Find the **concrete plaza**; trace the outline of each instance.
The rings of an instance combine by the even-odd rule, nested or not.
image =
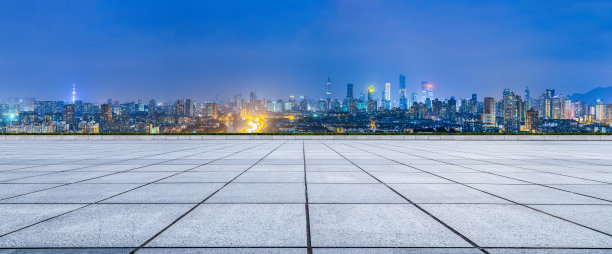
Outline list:
[[[152,141],[0,141],[0,253],[211,253],[612,253],[612,141],[421,141],[375,140],[187,140]]]

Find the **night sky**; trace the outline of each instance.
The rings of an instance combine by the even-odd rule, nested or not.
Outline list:
[[[313,99],[323,97],[325,81],[331,76],[334,97],[344,98],[346,83],[355,83],[355,90],[364,90],[369,85],[375,85],[378,97],[385,82],[392,82],[392,99],[398,98],[398,74],[406,75],[408,92],[417,91],[420,81],[425,80],[435,83],[434,96],[441,98],[453,96],[465,98],[475,91],[481,96],[501,97],[503,87],[522,93],[527,84],[533,96],[553,87],[560,93],[585,92],[595,87],[612,85],[612,1],[541,1],[537,0],[517,1],[403,1],[350,0],[342,1],[227,1],[112,1],[0,0],[0,99],[12,96],[33,96],[39,99],[69,100],[73,82],[77,84],[78,99],[100,102],[110,98],[129,100],[154,98],[161,101],[179,98],[212,99],[216,94],[225,99],[240,92],[245,98],[252,89],[264,98],[284,98],[306,94]]]

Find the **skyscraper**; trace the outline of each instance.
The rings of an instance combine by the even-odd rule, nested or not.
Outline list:
[[[369,86],[368,88],[367,101],[367,111],[368,113],[372,113],[376,111],[376,107],[377,107],[374,94],[375,90],[373,86]]]
[[[388,109],[392,108],[391,107],[391,84],[387,82],[385,85],[383,93],[382,107]]]
[[[328,79],[326,83],[326,89],[325,96],[327,104],[327,108],[328,110],[331,109],[331,94],[332,96],[331,88],[331,84],[330,77],[328,77]]]
[[[507,130],[512,131],[520,131],[520,125],[522,117],[522,101],[520,96],[516,95],[512,92],[509,92],[509,88],[504,90],[503,106],[503,110],[504,126]]]
[[[194,109],[195,107],[192,99],[186,99],[184,104],[185,108],[184,111],[185,115],[189,116],[193,116],[194,114]]]
[[[156,101],[153,99],[152,98],[149,102],[148,109],[149,116],[154,117],[156,113],[157,105]]]
[[[72,97],[72,104],[75,104],[76,96],[76,90],[75,85],[73,82]]]
[[[528,86],[526,86],[524,93],[524,98],[526,101],[530,101],[531,100],[530,96],[530,92]]]
[[[537,132],[538,127],[539,123],[538,124],[539,119],[538,115],[538,111],[532,108],[526,111],[525,122],[525,129],[530,132]]]
[[[481,117],[482,119],[482,124],[487,125],[494,126],[496,122],[496,118],[495,114],[496,110],[495,105],[495,99],[490,97],[486,97],[484,100],[483,112]]]
[[[77,126],[75,114],[75,105],[73,104],[63,105],[63,116],[64,120],[69,126],[70,130],[75,130]]]
[[[405,76],[401,74],[399,76],[399,105],[400,109],[405,110],[408,108],[408,103],[406,91],[406,83]]]
[[[348,83],[347,86],[347,90],[346,94],[347,93],[346,97],[349,101],[353,99],[354,97],[354,85],[352,83]]]
[[[425,103],[427,99],[433,100],[433,84],[427,81],[422,81],[421,84],[421,102]]]
[[[113,109],[112,104],[102,104],[101,107],[101,119],[102,123],[108,123],[112,122],[113,118]]]

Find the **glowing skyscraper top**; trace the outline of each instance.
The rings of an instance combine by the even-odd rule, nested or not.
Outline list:
[[[75,104],[76,92],[75,85],[73,82],[72,97],[72,104]]]

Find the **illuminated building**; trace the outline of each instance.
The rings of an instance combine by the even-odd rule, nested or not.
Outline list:
[[[101,121],[104,123],[112,123],[113,119],[113,108],[111,104],[102,104],[101,107]]]
[[[532,108],[526,111],[525,124],[525,130],[531,132],[537,132],[537,131],[539,124],[539,120],[538,111]]]
[[[603,101],[599,101],[598,99],[596,106],[595,107],[595,120],[599,122],[604,122],[606,119],[606,106]]]
[[[353,100],[354,96],[354,85],[352,83],[348,83],[347,86],[347,90],[346,94],[347,93],[346,97],[349,101],[352,100]]]
[[[332,97],[331,99],[332,94],[331,89],[331,84],[330,77],[328,77],[328,79],[326,83],[326,88],[325,97],[327,105],[326,104],[327,109],[326,107],[327,110],[331,109],[332,105],[331,104]]]
[[[76,90],[75,85],[73,82],[72,97],[72,104],[75,104],[76,94]]]
[[[399,77],[399,97],[400,97],[399,101],[399,105],[400,109],[404,110],[408,109],[408,103],[406,91],[406,78],[404,75],[400,74]]]
[[[486,97],[484,100],[483,112],[481,116],[481,118],[482,124],[491,126],[495,126],[496,122],[496,116],[495,111],[496,113],[495,103],[495,99],[491,97]]]
[[[421,84],[421,102],[424,103],[429,99],[430,101],[433,100],[433,89],[434,87],[432,83],[426,81],[422,81]]]
[[[504,92],[503,105],[503,110],[504,126],[506,130],[513,131],[520,131],[520,125],[522,117],[522,104],[521,97],[506,89]]]
[[[375,95],[374,94],[375,90],[373,86],[369,86],[368,89],[367,109],[368,114],[369,113],[373,113],[376,112],[377,108],[377,103],[375,99]]]
[[[186,99],[185,101],[184,108],[185,106],[184,113],[187,116],[194,116],[194,111],[195,107],[194,103],[192,99]]]
[[[390,109],[391,107],[391,84],[387,82],[385,84],[383,92],[382,107],[386,109]]]
[[[219,106],[217,103],[206,103],[205,109],[206,111],[206,116],[216,119],[218,118],[218,114]]]
[[[562,102],[560,97],[556,96],[551,99],[551,118],[556,119],[561,119],[562,117],[562,111],[563,107],[562,106]]]
[[[148,111],[150,117],[152,117],[156,115],[157,104],[155,100],[153,99],[152,98],[149,102]]]
[[[572,104],[571,100],[566,98],[563,102],[563,119],[571,119],[575,116],[573,116],[573,110],[572,112],[571,107]]]
[[[63,117],[65,122],[70,125],[70,129],[76,129],[77,125],[76,127],[75,109],[75,105],[73,104],[63,105]]]

